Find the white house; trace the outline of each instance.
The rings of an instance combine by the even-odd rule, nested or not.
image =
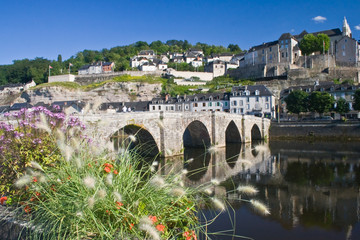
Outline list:
[[[156,71],[157,69],[156,65],[154,63],[150,62],[151,63],[146,63],[140,66],[140,70],[143,71]]]
[[[271,91],[263,85],[256,85],[252,86],[243,86],[233,87],[231,92],[230,99],[230,112],[232,113],[246,115],[265,116],[263,117],[274,118],[275,116],[275,98]]]

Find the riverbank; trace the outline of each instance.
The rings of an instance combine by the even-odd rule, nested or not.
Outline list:
[[[360,141],[360,122],[357,121],[353,122],[345,122],[325,121],[323,122],[282,122],[278,123],[276,122],[272,122],[269,132],[269,136],[270,140],[312,140],[333,141],[337,140],[346,141]]]

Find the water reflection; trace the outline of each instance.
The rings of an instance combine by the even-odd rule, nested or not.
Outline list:
[[[227,221],[221,218],[209,227],[208,231],[216,231],[229,230],[229,223],[236,219],[236,234],[261,239],[320,239],[324,236],[328,239],[360,239],[360,197],[359,193],[360,173],[360,166],[359,162],[360,150],[355,144],[344,145],[333,143],[273,142],[269,145],[264,143],[258,143],[250,145],[228,144],[226,148],[220,149],[214,154],[205,154],[204,150],[186,149],[184,158],[175,159],[172,165],[178,168],[185,167],[189,172],[184,181],[189,186],[195,186],[207,183],[216,177],[221,183],[215,192],[218,197],[226,197],[235,210],[234,219]],[[257,198],[269,205],[272,214],[267,217],[261,217],[252,212],[248,205],[242,203],[238,200],[240,196],[234,191],[239,184],[247,184],[249,183],[256,186],[259,190]],[[254,226],[268,228],[272,226],[273,236],[263,231],[254,231]],[[239,218],[252,219],[245,224],[239,224]],[[212,213],[207,209],[201,211],[209,217]],[[221,236],[213,239],[234,239],[231,237]],[[183,164],[185,160],[193,158],[190,163]],[[255,225],[249,227],[250,222]]]

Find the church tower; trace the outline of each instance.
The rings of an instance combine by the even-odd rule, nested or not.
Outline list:
[[[346,17],[344,17],[342,30],[342,34],[343,36],[347,36],[351,38],[352,37],[352,33],[350,28],[347,22]]]

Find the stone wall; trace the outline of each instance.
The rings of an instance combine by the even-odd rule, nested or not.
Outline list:
[[[75,80],[75,75],[69,74],[65,74],[67,75],[60,75],[50,76],[48,79],[48,81],[49,83],[54,82],[74,82]]]
[[[192,77],[196,77],[200,78],[200,80],[206,81],[210,81],[212,80],[214,76],[213,73],[205,72],[199,72],[181,71],[177,71],[173,69],[167,69],[166,73],[175,77],[185,78],[188,79]]]
[[[275,139],[307,139],[340,140],[360,140],[360,122],[348,123],[338,123],[320,122],[298,123],[294,122],[284,123],[276,123],[272,122],[270,130],[270,140]]]

